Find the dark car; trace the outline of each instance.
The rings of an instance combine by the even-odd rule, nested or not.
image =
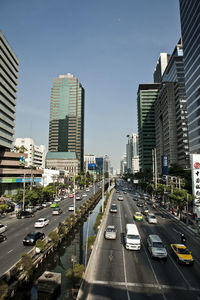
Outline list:
[[[25,211],[19,211],[16,216],[17,216],[17,219],[27,218],[32,217],[34,216],[33,212]]]
[[[112,204],[110,208],[110,212],[113,213],[117,213],[117,205],[116,204]]]
[[[5,235],[1,234],[0,235],[0,242],[2,242],[6,240],[7,238]]]
[[[40,239],[44,239],[45,235],[44,233],[40,232],[34,232],[27,234],[27,235],[23,240],[23,244],[26,245],[35,245],[37,240]]]
[[[138,201],[137,204],[138,207],[143,207],[144,203],[142,201]]]

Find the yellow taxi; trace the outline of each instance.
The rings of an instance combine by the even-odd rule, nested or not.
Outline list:
[[[178,263],[183,264],[190,265],[194,263],[194,260],[191,253],[188,249],[184,244],[171,244],[171,252],[172,254],[175,258]]]
[[[138,221],[142,221],[143,219],[143,214],[142,216],[141,212],[136,212],[134,215],[134,219]]]

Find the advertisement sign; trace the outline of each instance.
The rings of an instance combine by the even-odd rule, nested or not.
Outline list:
[[[169,174],[168,161],[168,155],[162,155],[162,175],[168,175]]]
[[[88,166],[88,170],[96,170],[96,163],[89,163]]]
[[[194,204],[193,208],[194,206],[193,212],[197,214],[198,216],[200,213],[200,154],[190,154],[191,173],[192,177],[192,192],[195,197]]]

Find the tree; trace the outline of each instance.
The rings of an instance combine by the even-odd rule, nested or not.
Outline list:
[[[79,284],[80,286],[80,284],[82,277],[83,274],[85,269],[84,266],[85,265],[79,264],[74,264],[74,267],[67,270],[66,276],[67,276],[73,288],[76,288]]]
[[[23,253],[21,259],[17,264],[17,268],[25,272],[26,278],[27,280],[28,278],[28,277],[32,275],[33,271],[33,264],[32,259],[30,255],[31,254]]]
[[[191,204],[194,198],[194,196],[189,194],[187,190],[183,189],[174,188],[172,193],[168,195],[172,202],[172,204],[177,205],[181,214],[182,211],[183,209],[187,204],[187,200],[189,205]]]

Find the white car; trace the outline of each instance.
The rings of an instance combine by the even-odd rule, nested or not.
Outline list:
[[[36,228],[40,228],[44,227],[49,224],[49,220],[45,218],[42,218],[38,219],[35,223],[34,227]]]
[[[74,211],[74,207],[75,206],[71,205],[68,207],[68,211]]]
[[[87,197],[87,194],[83,194],[82,197]]]
[[[86,192],[89,192],[91,190],[88,188],[86,188]]]
[[[55,197],[54,202],[60,202],[62,200],[60,198],[56,198]]]
[[[0,234],[6,231],[7,230],[7,226],[6,225],[0,224]]]
[[[155,215],[156,214],[150,213],[147,215],[147,219],[148,223],[153,224],[157,224],[157,219]]]

